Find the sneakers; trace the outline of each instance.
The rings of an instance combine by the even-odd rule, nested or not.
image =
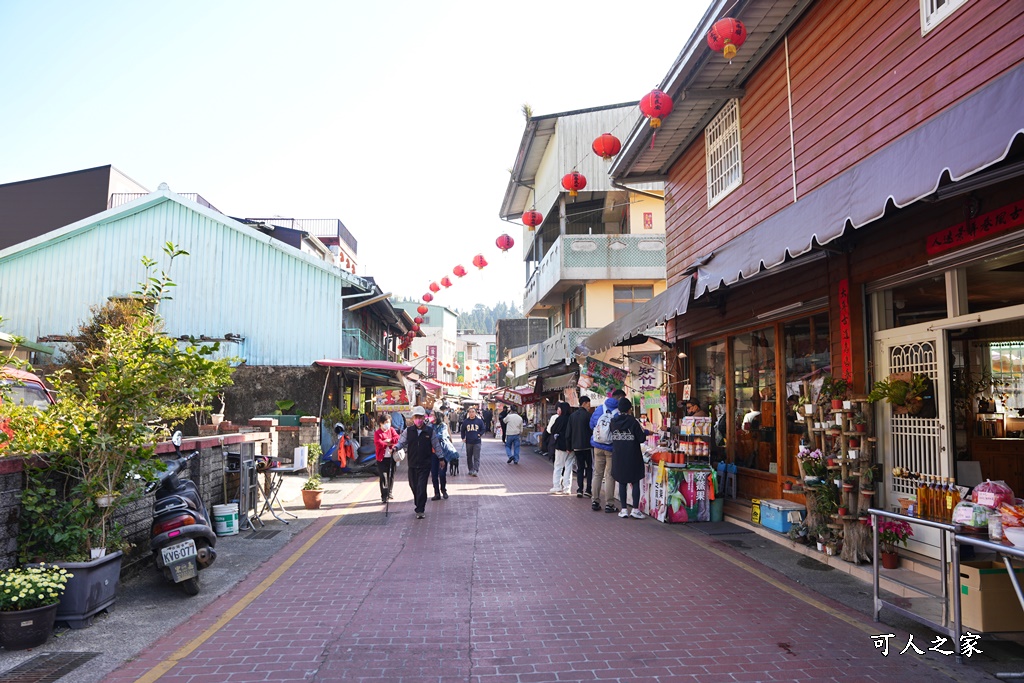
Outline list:
[[[549,489],[549,493],[552,494],[557,494],[561,493],[561,490],[553,487],[554,488]]]
[[[625,518],[629,516],[630,514],[626,508],[624,508],[619,511],[618,516],[620,518]]]
[[[563,495],[571,495],[572,492],[571,489],[564,489],[562,492]]]
[[[616,512],[615,506],[611,504],[607,504],[604,509],[605,513],[612,513]]]
[[[436,494],[430,498],[433,501],[437,501],[441,500],[441,496]]]
[[[594,500],[591,505],[591,509],[594,511],[599,511],[601,508],[599,501]]]
[[[446,491],[442,493],[442,495],[443,499],[447,500],[449,498],[449,494]]]
[[[509,457],[507,461],[507,464],[512,464],[513,462],[513,457]]]
[[[637,509],[635,507],[630,513],[630,517],[636,519],[644,519],[645,515]]]
[[[425,516],[424,513],[416,513],[416,519],[424,519]]]
[[[577,492],[576,496],[577,498],[581,498],[583,497],[583,493],[581,492]]]

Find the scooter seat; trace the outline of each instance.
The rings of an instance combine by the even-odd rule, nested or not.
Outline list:
[[[159,500],[154,503],[154,518],[168,513],[188,511],[193,509],[193,505],[186,498],[177,495],[173,495]]]

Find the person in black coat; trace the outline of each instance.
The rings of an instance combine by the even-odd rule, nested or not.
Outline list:
[[[619,414],[612,419],[611,426],[612,450],[612,477],[619,484],[620,518],[631,517],[642,520],[644,516],[639,510],[640,482],[644,478],[645,470],[641,446],[646,437],[646,432],[632,415],[632,403],[626,398],[620,398],[618,406]],[[627,511],[626,498],[628,485],[632,485],[632,511]]]
[[[502,440],[504,444],[506,440],[505,420],[508,415],[509,411],[508,407],[504,406],[498,417],[500,425],[502,436]]]
[[[568,448],[574,452],[577,474],[577,498],[584,497],[591,498],[592,494],[593,461],[590,441],[592,434],[592,430],[589,425],[591,413],[591,402],[589,396],[580,396],[580,406],[570,416],[566,429],[566,443]]]
[[[414,497],[415,511],[417,519],[424,519],[428,480],[430,476],[432,460],[435,452],[442,452],[438,437],[433,428],[426,423],[424,407],[418,406],[412,409],[412,425],[402,432],[396,446],[396,450],[405,449],[407,453],[407,463],[409,471],[409,481]]]
[[[573,452],[568,448],[566,440],[566,430],[572,410],[571,406],[566,402],[559,402],[557,406],[555,420],[551,422],[549,439],[554,453],[553,484],[550,493],[567,495],[571,493],[573,467],[574,463]]]

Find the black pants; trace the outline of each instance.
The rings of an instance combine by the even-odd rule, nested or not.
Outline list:
[[[396,465],[393,458],[386,457],[382,460],[377,462],[377,468],[382,501],[386,501],[386,496],[393,485]]]
[[[446,480],[447,464],[444,460],[433,454],[431,461],[431,465],[430,472],[435,496],[439,496],[443,493],[446,493]]]
[[[502,422],[501,424],[501,428],[502,440],[504,444],[506,441],[506,430],[504,422]]]
[[[591,449],[585,449],[583,450],[575,450],[575,457],[577,473],[577,493],[585,493],[590,494],[592,490],[593,466],[593,459]]]
[[[626,507],[627,488],[629,484],[633,484],[632,493],[632,506],[635,510],[639,508],[640,490],[639,481],[633,482],[622,482],[618,482],[619,488],[619,498],[622,509]]]
[[[427,499],[427,486],[430,475],[430,469],[423,467],[413,467],[409,466],[409,482],[414,498],[415,512],[419,514],[424,512]]]

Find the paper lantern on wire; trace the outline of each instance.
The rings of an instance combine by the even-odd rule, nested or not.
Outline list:
[[[482,269],[488,265],[488,263],[482,254],[477,254],[472,261],[473,265],[479,269]]]
[[[578,196],[578,192],[586,187],[587,181],[586,177],[580,172],[574,170],[562,177],[561,183],[564,188],[569,191],[570,196],[574,197]]]
[[[422,324],[424,321],[423,317],[417,316],[414,319],[414,323],[418,324]]]
[[[456,265],[453,270],[453,274],[460,278],[466,275],[466,269],[461,265]]]
[[[431,293],[427,292],[422,296],[422,300],[428,303],[432,301],[434,297]]]
[[[502,252],[506,252],[514,246],[514,242],[513,238],[506,234],[502,234],[502,235],[498,237],[496,241],[496,245]]]
[[[522,218],[523,223],[532,231],[543,223],[543,214],[535,210],[531,210],[523,213]]]
[[[448,288],[452,286],[452,282],[449,277],[445,276],[441,278],[440,283],[443,287]]]
[[[419,332],[420,330],[420,325],[415,323],[411,326],[411,329],[415,332]]]
[[[662,120],[670,114],[673,108],[673,103],[671,98],[661,90],[655,89],[646,95],[640,100],[639,105],[642,112],[646,117],[650,119],[650,127],[657,128],[661,127]]]
[[[735,57],[739,47],[743,45],[747,37],[747,32],[743,23],[736,19],[727,17],[716,22],[709,31],[707,35],[707,41],[709,46],[713,51],[722,53],[726,59],[731,60]]]
[[[431,282],[428,287],[429,288],[431,292],[435,293],[439,292],[441,288],[440,287],[437,282]]]
[[[429,311],[429,307],[423,304],[422,304],[417,307],[417,312],[421,315],[426,315]]]
[[[606,161],[610,159],[621,151],[621,143],[619,139],[610,133],[604,133],[594,140],[592,144],[592,150]]]

